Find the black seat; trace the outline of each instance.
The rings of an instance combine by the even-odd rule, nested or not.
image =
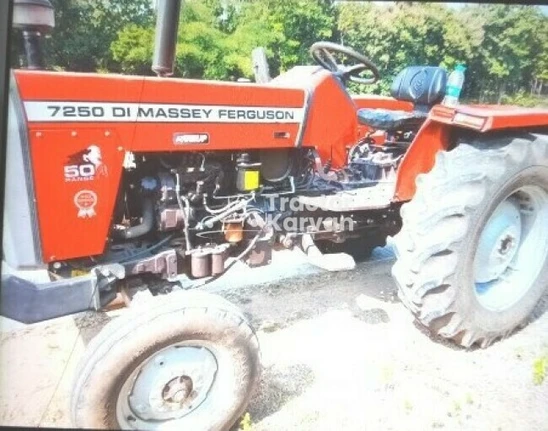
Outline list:
[[[412,102],[414,106],[414,110],[410,112],[398,110],[378,109],[359,109],[357,114],[359,123],[376,129],[387,130],[405,130],[418,128],[424,121],[433,105],[439,102],[444,96],[447,79],[446,71],[442,68],[429,66],[411,66],[400,72],[395,79],[391,88],[392,97],[398,100]]]

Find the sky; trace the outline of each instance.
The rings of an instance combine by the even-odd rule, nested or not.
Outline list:
[[[459,9],[463,7],[467,4],[471,4],[470,3],[460,2],[451,3],[447,2],[446,5],[450,7],[455,9]],[[548,15],[548,6],[540,6],[541,11],[542,10],[545,15]]]
[[[457,2],[445,2],[446,5],[451,8],[455,9],[459,9],[463,7],[468,4],[473,4],[475,3]],[[543,5],[541,6],[539,5],[542,12],[546,15],[548,15],[548,6]],[[393,2],[381,1],[375,1],[372,3],[381,4],[391,3]],[[480,2],[475,2],[478,3]]]

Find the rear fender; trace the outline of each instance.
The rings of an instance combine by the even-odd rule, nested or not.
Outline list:
[[[415,182],[418,175],[429,172],[434,165],[436,153],[442,150],[447,150],[457,134],[474,132],[484,134],[495,133],[511,133],[515,131],[530,131],[548,128],[548,109],[529,109],[510,106],[474,106],[460,105],[456,107],[447,107],[440,104],[432,108],[428,117],[410,146],[399,167],[395,193],[393,200],[397,202],[407,201],[413,198],[416,187]]]
[[[415,181],[418,175],[430,171],[434,165],[436,152],[448,149],[450,132],[454,127],[427,119],[417,134],[405,155],[399,167],[394,198],[394,200],[399,202],[411,200],[415,193],[416,187]]]

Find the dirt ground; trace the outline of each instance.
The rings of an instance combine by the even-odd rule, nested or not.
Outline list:
[[[534,361],[548,353],[548,296],[543,300],[532,317],[530,324],[510,338],[487,349],[466,351],[439,340],[434,340],[414,324],[412,317],[398,300],[390,273],[392,258],[389,253],[378,253],[372,260],[359,264],[356,270],[342,273],[321,272],[287,257],[269,269],[238,270],[226,280],[207,289],[219,293],[243,308],[257,328],[261,345],[264,370],[259,390],[248,409],[254,431],[379,430],[548,430],[548,381],[534,385]],[[109,321],[124,311],[107,313],[87,313],[27,326],[1,320],[0,359],[0,425],[71,427],[68,404],[74,368],[87,343]]]

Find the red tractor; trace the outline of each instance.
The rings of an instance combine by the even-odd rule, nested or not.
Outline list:
[[[378,68],[366,57],[346,47],[326,42],[315,43],[310,51],[318,66],[298,66],[264,84],[171,79],[180,1],[160,1],[154,67],[158,77],[13,70],[10,88],[1,310],[4,316],[29,323],[90,309],[99,310],[136,288],[148,289],[157,299],[111,322],[89,345],[75,381],[72,411],[75,426],[95,428],[154,429],[170,426],[194,430],[228,429],[245,410],[260,374],[257,336],[241,313],[231,303],[204,292],[183,292],[177,283],[180,274],[207,281],[218,278],[238,259],[252,266],[267,264],[274,247],[300,247],[318,264],[333,270],[350,255],[364,255],[393,235],[397,259],[393,269],[401,300],[429,331],[466,347],[478,344],[484,347],[508,335],[525,321],[548,286],[548,111],[497,106],[443,106],[447,72],[439,67],[411,66],[400,72],[392,86],[392,97],[352,96],[345,87],[348,82],[372,83],[380,79]],[[342,54],[355,61],[353,66],[340,66],[334,58]],[[33,39],[28,37],[29,59],[38,58]]]

